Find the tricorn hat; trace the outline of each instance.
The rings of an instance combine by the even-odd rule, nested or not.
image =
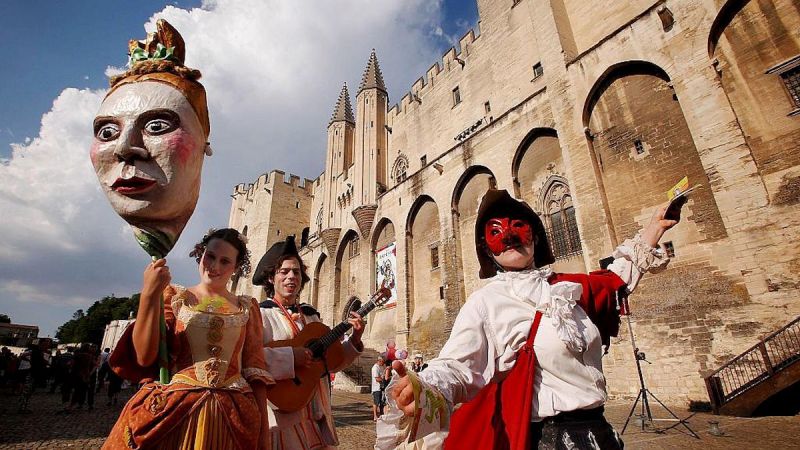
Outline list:
[[[511,216],[527,220],[532,226],[534,238],[534,266],[538,268],[551,264],[555,261],[547,239],[544,226],[540,218],[524,201],[516,200],[505,190],[489,189],[483,197],[478,210],[475,226],[475,239],[477,255],[480,267],[479,278],[484,279],[494,276],[497,272],[497,265],[493,259],[488,253],[484,237],[484,230],[485,224],[490,218],[495,217]]]
[[[271,246],[269,250],[264,255],[259,262],[253,276],[253,284],[258,285],[265,286],[267,282],[267,273],[269,268],[275,266],[281,256],[294,256],[302,263],[302,259],[299,254],[294,240],[294,236],[288,236],[286,240],[277,242]],[[306,273],[302,270],[302,280],[303,284],[307,283],[310,279]]]

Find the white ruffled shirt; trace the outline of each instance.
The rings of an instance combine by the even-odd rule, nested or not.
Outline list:
[[[580,298],[582,288],[580,284],[565,282],[550,285],[546,280],[552,272],[548,269],[501,273],[492,278],[488,284],[471,295],[459,313],[451,333],[438,358],[431,360],[427,369],[419,374],[419,379],[441,392],[451,407],[456,404],[470,400],[490,381],[514,367],[517,352],[527,339],[536,310],[543,311],[543,317],[533,344],[538,363],[535,374],[536,393],[533,399],[532,420],[538,421],[562,412],[592,408],[602,405],[607,399],[605,378],[602,371],[603,350],[599,331],[586,314],[576,303]],[[660,250],[651,248],[638,236],[626,241],[613,252],[615,259],[608,269],[617,273],[632,291],[644,272],[662,270],[669,260]]]

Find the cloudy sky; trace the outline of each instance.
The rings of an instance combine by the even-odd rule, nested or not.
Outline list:
[[[169,260],[174,281],[187,285],[196,282],[196,265],[187,256],[189,247],[211,226],[226,226],[233,186],[276,168],[314,179],[324,169],[325,129],[343,82],[354,96],[371,49],[375,47],[392,102],[397,102],[419,76],[478,21],[475,0],[340,0],[323,2],[311,0],[219,0],[167,2],[153,0],[132,2],[91,0],[71,1],[12,0],[6,3],[0,21],[0,39],[5,48],[0,73],[0,312],[11,316],[13,322],[38,325],[42,336],[50,335],[76,311],[109,294],[128,295],[138,291],[146,258],[122,220],[113,212],[101,192],[88,157],[93,119],[107,87],[106,75],[125,65],[128,38],[143,39],[158,18],[165,18],[179,30],[187,43],[187,65],[201,70],[209,99],[214,155],[206,160],[198,208]]]

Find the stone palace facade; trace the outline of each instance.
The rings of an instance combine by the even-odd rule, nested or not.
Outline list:
[[[795,0],[478,0],[480,34],[470,31],[422,76],[396,105],[390,104],[376,54],[370,55],[353,107],[347,85],[342,90],[327,128],[326,170],[313,181],[274,170],[234,189],[229,225],[249,234],[254,263],[272,243],[295,234],[311,279],[302,299],[318,308],[327,324],[339,323],[357,298],[364,301],[377,285],[376,252],[395,244],[397,304],[371,314],[365,336],[367,346],[380,352],[391,338],[399,347],[432,358],[443,344],[461,305],[479,285],[473,230],[478,200],[489,186],[507,189],[533,206],[546,223],[559,271],[595,271],[600,259],[646,224],[654,209],[666,201],[666,191],[684,176],[701,187],[684,208],[682,222],[661,241],[673,258],[667,271],[646,277],[631,298],[636,342],[653,364],[643,368],[648,386],[663,401],[709,400],[701,377],[800,314],[800,8]],[[635,396],[639,388],[627,326],[623,326],[604,362],[611,395]],[[244,279],[235,281],[235,291],[263,298],[263,290]]]

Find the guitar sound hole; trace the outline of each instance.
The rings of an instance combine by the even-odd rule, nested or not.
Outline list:
[[[319,359],[322,355],[323,351],[322,345],[317,341],[313,341],[307,344],[307,348],[311,351],[312,354],[315,359]]]

